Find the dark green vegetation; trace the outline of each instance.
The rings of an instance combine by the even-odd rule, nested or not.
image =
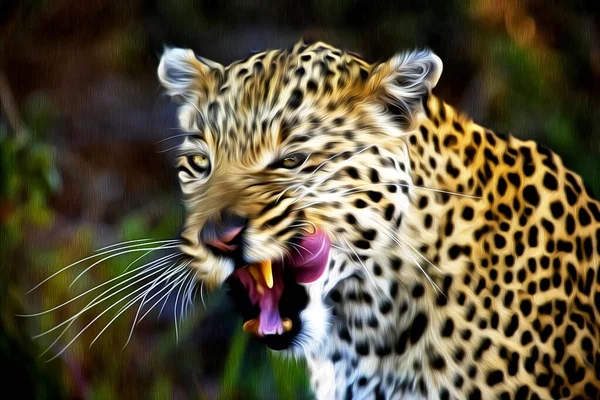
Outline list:
[[[539,141],[563,156],[567,165],[582,175],[595,194],[600,192],[600,90],[600,47],[597,21],[591,13],[594,1],[559,2],[502,0],[468,1],[393,2],[353,1],[196,2],[191,0],[130,2],[112,0],[78,1],[8,0],[0,2],[0,357],[9,368],[2,391],[5,398],[295,398],[308,391],[301,363],[274,358],[240,331],[240,324],[219,292],[207,298],[206,311],[197,296],[195,309],[180,326],[176,340],[172,313],[144,320],[123,352],[133,314],[118,319],[91,348],[87,347],[98,331],[86,332],[63,356],[47,364],[39,355],[51,341],[45,338],[33,342],[28,338],[78,312],[76,307],[35,319],[21,319],[14,314],[40,311],[70,299],[73,294],[118,275],[134,259],[130,256],[109,261],[69,290],[70,275],[60,276],[26,296],[27,290],[56,270],[110,243],[140,238],[175,238],[181,217],[177,188],[168,153],[157,152],[175,145],[176,141],[156,142],[175,134],[174,107],[159,93],[155,70],[163,45],[195,48],[195,53],[226,63],[270,47],[288,47],[300,37],[322,40],[363,54],[369,61],[381,60],[402,49],[429,46],[445,61],[445,71],[435,92],[449,103],[464,110],[483,126]],[[81,330],[91,317],[76,325]]]

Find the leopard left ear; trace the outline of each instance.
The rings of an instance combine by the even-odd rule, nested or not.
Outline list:
[[[223,72],[223,67],[218,63],[196,56],[192,50],[179,48],[166,48],[161,58],[158,68],[158,76],[161,83],[169,95],[176,98],[189,98],[193,96],[201,97],[211,90],[214,85],[215,77]]]
[[[391,114],[394,121],[398,123],[404,128],[410,128],[414,123],[419,112],[423,111],[423,99],[428,96],[436,85],[442,73],[443,65],[441,59],[430,50],[421,50],[412,52],[397,54],[385,63],[376,66],[369,80],[370,91],[375,97],[376,101],[384,106],[387,112]]]

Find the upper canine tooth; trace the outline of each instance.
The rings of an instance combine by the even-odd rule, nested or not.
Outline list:
[[[272,269],[272,264],[270,260],[264,260],[259,263],[261,273],[268,288],[272,290],[274,283]]]

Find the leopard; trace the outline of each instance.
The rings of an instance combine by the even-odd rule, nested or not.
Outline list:
[[[166,93],[178,104],[177,117],[183,137],[175,162],[186,212],[180,248],[190,260],[189,267],[208,290],[226,286],[244,320],[243,329],[278,353],[305,358],[316,399],[499,399],[600,398],[600,205],[580,176],[568,169],[558,155],[537,143],[487,129],[432,94],[442,74],[443,62],[429,49],[400,52],[385,61],[370,63],[359,55],[322,42],[298,42],[290,49],[267,50],[225,66],[182,48],[165,48],[157,72]]]

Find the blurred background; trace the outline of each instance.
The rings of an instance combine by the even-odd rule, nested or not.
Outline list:
[[[203,56],[225,64],[271,47],[289,47],[300,38],[321,40],[364,55],[369,61],[381,61],[402,49],[431,47],[444,61],[444,73],[435,92],[488,128],[541,142],[561,155],[568,166],[581,174],[595,193],[600,193],[600,47],[599,24],[595,1],[497,0],[385,1],[359,0],[278,1],[108,0],[1,0],[0,5],[0,305],[0,359],[5,371],[0,378],[3,398],[38,399],[190,399],[241,398],[245,399],[310,398],[302,362],[275,357],[240,331],[241,323],[221,292],[205,296],[206,308],[197,295],[194,308],[176,329],[171,303],[139,324],[125,349],[134,313],[125,313],[89,348],[90,343],[108,320],[85,331],[68,350],[46,363],[94,318],[90,315],[77,320],[69,334],[40,358],[58,331],[35,340],[31,338],[81,310],[74,303],[32,319],[16,316],[49,309],[124,271],[134,258],[128,255],[111,259],[90,271],[69,288],[75,274],[63,273],[27,295],[27,291],[57,270],[112,243],[144,238],[165,239],[175,238],[182,218],[178,189],[168,150],[177,140],[158,141],[176,135],[175,108],[159,88],[155,72],[163,46],[190,47]]]

